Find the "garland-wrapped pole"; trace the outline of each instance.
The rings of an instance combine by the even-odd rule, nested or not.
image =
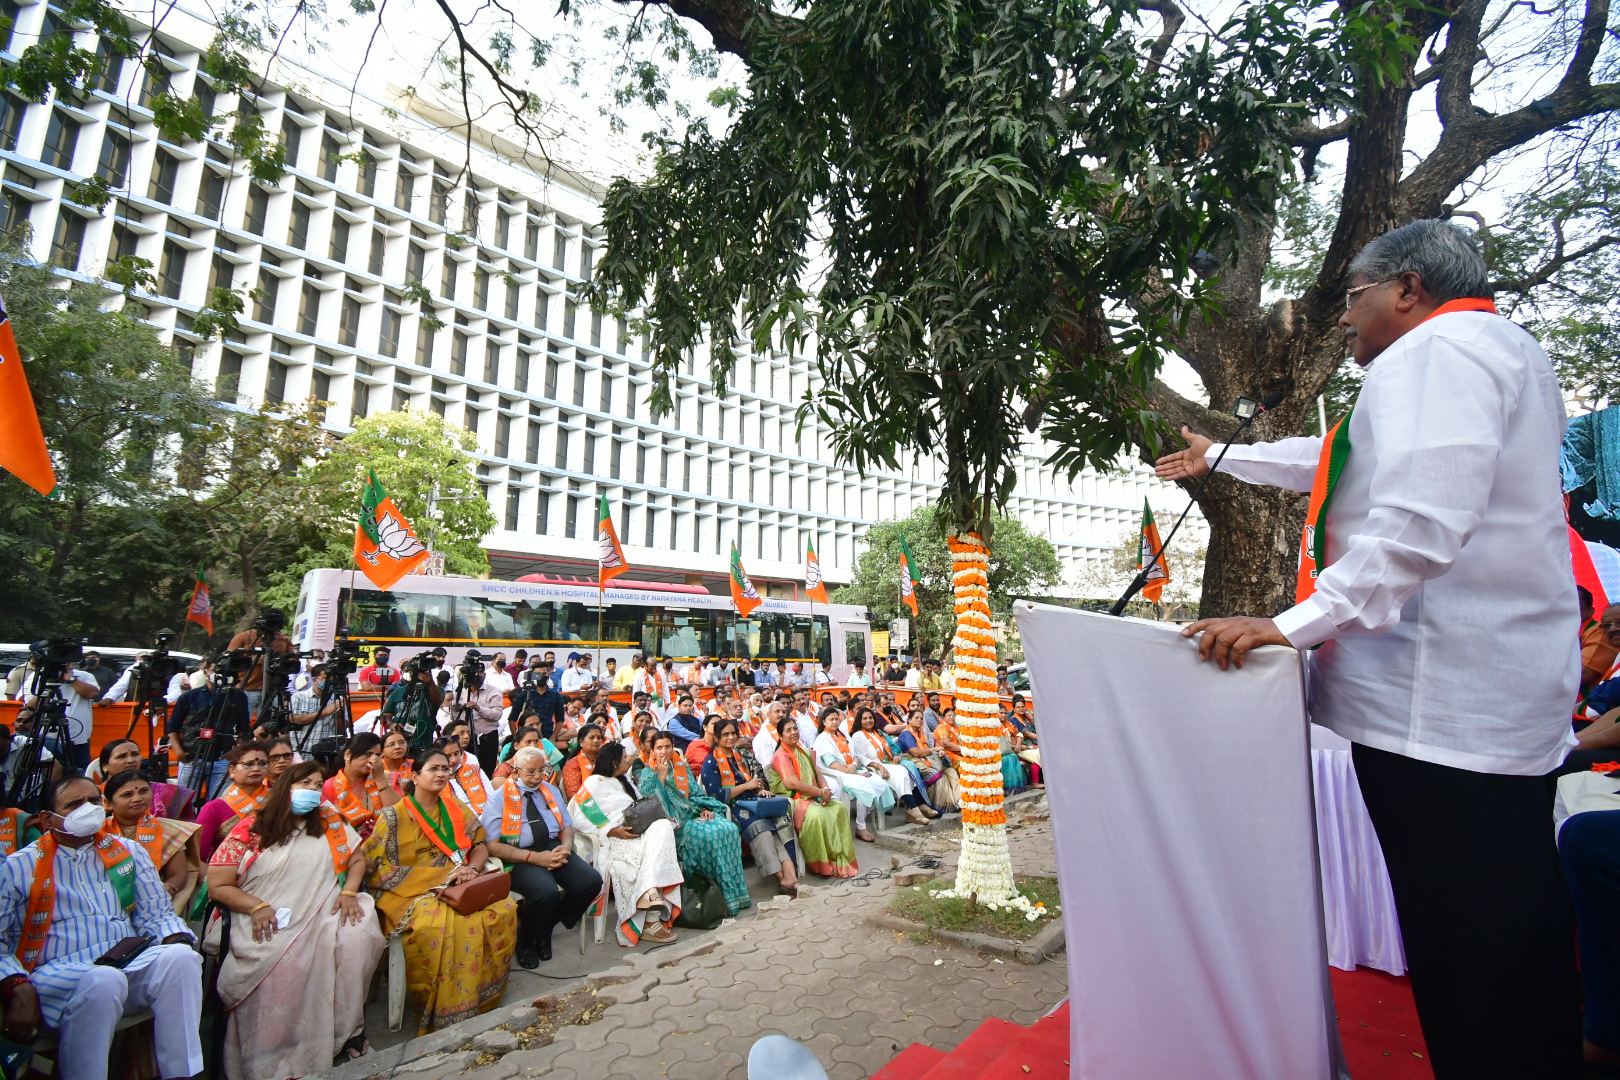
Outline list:
[[[980,534],[970,532],[950,538],[957,624],[953,645],[955,669],[955,704],[963,752],[961,784],[963,835],[954,894],[992,902],[1011,901],[1016,895],[1007,841],[1000,753],[1001,730],[995,644],[988,597],[988,548]]]

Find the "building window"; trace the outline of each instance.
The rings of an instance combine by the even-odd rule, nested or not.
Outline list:
[[[0,94],[0,149],[15,151],[22,124],[25,116],[27,102],[11,94]]]
[[[505,316],[508,320],[516,321],[519,316],[519,286],[514,282],[507,285],[506,293]]]
[[[396,412],[401,412],[408,411],[410,402],[410,396],[407,390],[396,385],[393,391],[392,410]]]
[[[601,376],[601,382],[599,406],[599,410],[606,413],[612,411],[611,400],[614,381],[610,367],[604,365]]]
[[[315,369],[312,373],[312,396],[319,402],[327,402],[331,400],[331,392],[330,388],[331,378],[330,374],[319,369]],[[323,418],[325,414],[324,405],[320,410]]]
[[[234,403],[238,397],[242,360],[241,356],[226,349],[221,354],[219,373],[216,384],[216,395],[218,400]]]
[[[352,347],[357,344],[360,318],[360,301],[355,297],[345,293],[340,310],[339,339],[342,344]]]
[[[402,160],[397,171],[394,199],[395,208],[409,212],[413,196],[414,176],[404,165]]]
[[[328,182],[336,182],[339,160],[341,153],[338,141],[330,131],[325,131],[322,137],[318,166],[319,175]]]
[[[211,260],[211,270],[209,288],[211,301],[214,290],[222,288],[230,290],[233,284],[234,270],[233,265],[221,255],[216,253]]]
[[[170,93],[171,74],[164,68],[143,67],[141,71],[140,88],[135,100],[140,107],[150,110],[156,95]]]
[[[528,393],[528,388],[531,358],[527,351],[520,347],[517,352],[516,357],[513,386],[520,393]]]
[[[496,339],[489,339],[486,343],[486,351],[484,367],[484,382],[496,385],[499,381],[500,346]]]
[[[555,400],[557,396],[558,383],[561,363],[560,358],[549,354],[546,361],[546,370],[543,396],[548,399]]]
[[[442,226],[446,223],[451,188],[448,178],[436,172],[432,184],[429,212],[430,221]]]
[[[174,189],[178,170],[178,160],[160,148],[155,154],[149,191],[149,198],[156,202],[172,205]]]
[[[0,5],[0,19],[4,20],[3,26],[0,26],[0,49],[7,51],[12,51],[12,44],[17,24],[22,11],[22,4],[15,0],[5,0]]]
[[[381,315],[379,342],[379,352],[389,357],[397,357],[402,316],[384,304]]]
[[[434,339],[435,335],[419,323],[417,331],[417,354],[416,361],[419,366],[430,367],[432,362]]]
[[[96,174],[109,188],[122,188],[125,184],[130,158],[130,144],[128,140],[114,131],[105,131]]]
[[[284,113],[281,126],[281,139],[284,149],[286,166],[296,169],[303,131],[303,127],[296,122],[291,115]]]
[[[359,191],[368,198],[374,197],[377,177],[377,161],[368,150],[362,150],[359,162]]]
[[[276,307],[281,281],[280,277],[266,269],[261,268],[256,289],[254,315],[255,320],[267,324],[274,324]]]
[[[167,240],[164,245],[159,272],[159,286],[162,296],[171,299],[179,299],[181,291],[187,250],[173,240]]]
[[[48,124],[40,159],[47,165],[66,171],[71,171],[78,137],[79,124],[60,111],[53,109]]]
[[[553,264],[554,268],[560,271],[566,271],[566,265],[568,246],[568,235],[559,228],[554,234],[554,255]]]
[[[474,306],[480,310],[488,310],[488,301],[490,274],[484,266],[476,266],[474,273]]]
[[[265,400],[272,404],[280,404],[285,401],[288,370],[288,366],[271,358],[268,365],[268,371],[265,392]]]
[[[598,312],[592,310],[591,317],[591,323],[590,342],[593,347],[600,347],[602,343],[602,315]]]
[[[368,415],[371,384],[355,379],[352,396],[351,419],[360,419]]]
[[[610,478],[617,480],[620,476],[622,457],[623,443],[621,439],[614,437],[611,442],[610,461]],[[616,426],[614,432],[615,437],[621,432]]]
[[[586,368],[582,365],[575,366],[574,375],[573,404],[583,408],[585,401]]]
[[[524,257],[531,262],[538,262],[538,253],[540,229],[539,223],[532,219],[528,219],[527,224]]]
[[[350,223],[334,213],[330,237],[329,258],[334,261],[342,263],[347,261],[347,254],[349,243]]]
[[[518,527],[521,493],[520,489],[508,487],[506,499],[505,528],[510,531],[516,531]]]
[[[77,270],[81,251],[83,247],[85,228],[85,219],[65,208],[58,208],[58,218],[52,240],[52,263],[65,270]]]
[[[380,230],[375,230],[372,234],[368,264],[368,271],[374,275],[381,276],[383,272],[386,249],[386,238]]]
[[[407,261],[405,278],[409,282],[421,282],[424,275],[426,250],[415,243],[410,243],[407,249]]]
[[[115,262],[123,258],[135,256],[137,252],[138,238],[134,232],[121,224],[115,224],[112,233],[112,241],[110,255],[110,260]]]
[[[595,475],[595,454],[597,437],[593,431],[587,429],[584,436],[584,449],[583,472],[589,475]]]
[[[451,373],[458,376],[465,376],[469,347],[469,339],[467,335],[458,330],[453,332]]]
[[[204,117],[212,118],[216,110],[216,96],[212,87],[203,79],[199,77],[194,80],[192,96],[199,106]]]
[[[581,250],[581,262],[580,277],[588,282],[592,278],[594,255],[594,247],[582,243]]]
[[[306,249],[308,245],[308,238],[311,215],[311,207],[294,198],[289,224],[289,245],[299,249]]]
[[[580,499],[577,495],[571,494],[567,496],[567,503],[565,529],[565,535],[570,538],[576,538],[578,522],[578,511]]]
[[[480,204],[477,194],[469,189],[464,195],[462,232],[476,238],[478,228],[480,212]]]
[[[315,336],[322,292],[313,283],[307,282],[302,286],[298,322],[298,332],[308,336]]]
[[[568,429],[559,427],[556,432],[556,451],[554,467],[560,470],[568,470],[568,447],[570,436]]]
[[[565,339],[573,340],[575,336],[577,316],[577,304],[571,299],[565,299],[562,335]]]
[[[548,492],[538,490],[537,494],[536,533],[543,536],[547,534],[549,525],[549,514],[550,496]]]
[[[530,464],[537,464],[539,459],[539,447],[541,428],[539,421],[531,416],[527,426],[526,459]]]
[[[511,416],[499,413],[496,426],[494,450],[496,458],[505,458],[509,456],[509,446],[511,422]]]
[[[649,505],[645,511],[645,546],[651,548],[655,544],[656,509]]]
[[[206,218],[218,218],[225,193],[225,177],[206,167],[204,167],[199,189],[197,212],[199,216]]]
[[[543,331],[547,328],[551,295],[546,289],[536,288],[536,302],[534,324],[537,328]]]
[[[459,266],[455,260],[446,255],[443,262],[441,295],[454,301],[456,290]]]
[[[255,183],[250,186],[247,199],[245,225],[248,231],[260,236],[264,235],[268,212],[270,196],[269,190]]]

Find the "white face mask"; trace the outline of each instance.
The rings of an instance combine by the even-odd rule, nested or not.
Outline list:
[[[62,822],[61,830],[69,835],[82,838],[95,835],[102,827],[106,820],[106,812],[103,806],[87,802],[61,818]]]

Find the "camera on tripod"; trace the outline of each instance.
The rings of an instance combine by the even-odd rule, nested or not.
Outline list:
[[[83,638],[58,637],[39,640],[31,644],[29,650],[37,674],[36,681],[43,683],[60,682],[65,675],[67,669],[84,658],[84,646],[88,640]]]
[[[485,665],[479,652],[475,649],[469,649],[466,653],[462,662],[457,669],[461,683],[466,684],[474,680],[482,679],[485,671]]]
[[[436,671],[442,664],[442,660],[435,656],[429,651],[425,651],[402,662],[401,671],[407,677],[413,677],[420,673]]]
[[[284,680],[298,674],[302,667],[301,660],[314,656],[313,650],[294,653],[269,652],[265,658],[269,678]]]
[[[176,635],[173,630],[164,629],[157,631],[155,649],[132,668],[132,681],[137,687],[136,698],[138,702],[155,701],[163,698],[172,679],[184,669],[184,662],[169,654],[169,645]]]
[[[346,627],[338,637],[324,662],[329,680],[341,680],[346,686],[348,678],[358,670],[359,648],[348,636]]]
[[[220,653],[214,658],[212,667],[215,682],[233,682],[247,675],[255,666],[256,658],[252,649],[235,649]]]
[[[277,609],[261,609],[249,626],[251,630],[255,631],[265,638],[273,638],[284,630],[286,622],[286,615]]]

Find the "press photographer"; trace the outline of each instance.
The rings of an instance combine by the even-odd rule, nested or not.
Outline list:
[[[534,657],[512,699],[513,721],[510,726],[514,730],[526,724],[532,724],[539,727],[544,738],[550,738],[556,725],[564,719],[566,701],[554,686],[551,662]]]
[[[337,736],[343,726],[341,720],[342,698],[326,692],[328,673],[327,664],[318,664],[309,671],[311,679],[310,685],[291,696],[291,723],[297,731],[298,742],[312,745]]]
[[[458,685],[459,710],[452,710],[452,718],[466,718],[472,725],[475,738],[474,750],[485,775],[491,775],[498,763],[500,719],[504,711],[504,696],[500,688],[489,683],[485,668],[476,650],[469,650],[467,657],[458,668]]]
[[[240,688],[246,693],[251,714],[257,716],[265,686],[263,657],[265,650],[292,655],[296,651],[290,639],[282,632],[285,625],[285,615],[280,611],[266,609],[260,611],[249,627],[233,636],[227,647],[227,651],[260,650],[253,665],[245,674]]]
[[[45,745],[71,769],[82,772],[90,762],[89,743],[93,720],[92,707],[100,692],[100,686],[89,674],[79,671],[77,666],[84,656],[82,643],[69,638],[39,640],[29,647],[35,671],[25,704],[19,715],[19,722],[31,718]],[[62,709],[63,731],[50,730],[50,714],[59,708],[54,701],[66,702]]]
[[[413,750],[429,746],[437,733],[437,712],[445,697],[434,677],[442,661],[425,651],[402,664],[402,680],[391,689],[379,716],[380,731],[396,724],[404,727]]]
[[[247,738],[251,732],[249,697],[239,684],[257,660],[251,653],[239,650],[227,652],[202,664],[200,671],[208,680],[207,684],[182,695],[170,713],[165,730],[171,747],[178,744],[180,766],[178,780],[180,786],[197,791],[197,806],[213,797],[225,781],[227,770],[224,756],[239,738]]]

